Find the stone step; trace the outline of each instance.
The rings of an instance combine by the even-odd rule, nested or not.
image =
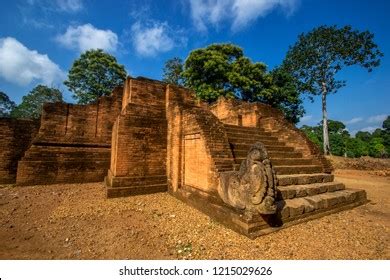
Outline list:
[[[217,168],[217,170],[216,168],[217,172],[227,172],[234,171],[234,169],[232,168]]]
[[[273,166],[276,172],[276,174],[284,175],[285,174],[307,174],[318,173],[322,171],[322,166],[316,165],[290,165],[292,166],[287,165],[284,165],[280,166]]]
[[[273,166],[288,165],[312,165],[314,161],[313,159],[309,158],[271,158],[271,162]]]
[[[164,184],[146,185],[142,186],[126,187],[120,187],[108,188],[106,189],[107,193],[107,198],[113,198],[130,196],[144,194],[148,194],[160,192],[166,192],[168,188],[166,183]]]
[[[257,135],[259,134],[265,136],[273,136],[271,132],[268,132],[262,129],[250,127],[237,127],[239,126],[234,127],[230,127],[225,125],[225,129],[227,133],[240,133],[253,134]]]
[[[134,187],[139,186],[154,185],[167,184],[167,176],[165,175],[160,175],[156,176],[152,176],[132,177],[119,177],[115,178],[114,176],[113,188],[124,187]]]
[[[357,202],[363,203],[367,200],[365,190],[343,189],[345,190],[341,190],[333,192],[328,192],[312,196],[276,201],[277,209],[277,215],[284,221],[293,220],[312,214],[310,213],[329,211],[327,210],[335,209],[339,207]]]
[[[258,133],[250,133],[232,132],[227,132],[228,139],[229,138],[234,138],[243,139],[241,138],[247,139],[248,137],[251,138],[256,138],[261,140],[278,141],[278,137],[273,136],[269,136]]]
[[[279,144],[277,143],[274,145],[265,145],[267,151],[289,152],[293,152],[295,148],[291,147],[284,146],[278,145],[280,146],[276,145]],[[230,143],[231,148],[234,150],[244,150],[249,151],[251,147],[252,147],[254,143],[248,144],[250,143]]]
[[[280,159],[287,158],[302,158],[302,153],[298,152],[289,152],[271,151],[267,150],[267,152],[271,160],[275,158],[282,158]],[[242,157],[246,157],[248,153],[249,149],[234,149],[232,152],[234,157],[238,158]]]
[[[234,171],[234,169],[233,165],[229,165],[231,166],[215,166],[215,167],[218,172],[233,171]]]
[[[270,136],[266,136],[259,134],[255,134],[237,133],[232,133],[228,132],[227,135],[229,139],[241,139],[246,140],[250,139],[251,140],[253,139],[259,141],[278,141],[278,138],[276,137]]]
[[[307,184],[320,183],[333,182],[334,178],[334,174],[319,173],[315,173],[317,174],[298,174],[278,175],[276,176],[278,180],[278,186],[295,185],[302,185]]]
[[[227,124],[223,124],[226,129],[230,129],[235,130],[233,129],[240,130],[244,130],[261,131],[266,131],[262,128],[256,127],[245,126],[237,125]]]
[[[68,159],[81,158],[110,158],[110,149],[105,148],[99,149],[84,149],[72,148],[70,149],[66,148],[62,149],[57,148],[55,149],[44,149],[46,148],[35,149],[31,148],[25,153],[24,158],[30,158],[32,159],[37,158],[41,158],[46,160],[50,160],[52,158],[59,158],[59,157]]]
[[[313,159],[299,158],[280,158],[272,159],[271,157],[271,162],[273,166],[280,166],[287,165],[292,166],[297,165],[295,166],[308,165],[312,165],[313,163]],[[247,158],[245,157],[236,157],[235,160],[236,163],[240,163]]]
[[[334,182],[328,182],[326,183],[319,183],[300,185],[296,185],[282,186],[278,187],[277,195],[277,199],[291,199],[301,197],[312,196],[323,193],[328,192],[332,192],[346,189],[344,183]]]
[[[81,159],[73,160],[55,160],[51,161],[45,160],[35,160],[23,159],[19,162],[23,162],[24,165],[29,165],[30,167],[34,166],[38,170],[44,171],[45,170],[70,169],[91,170],[98,169],[104,167],[109,167],[109,159],[101,160],[79,160]]]
[[[229,157],[230,158],[220,158],[214,157],[213,160],[216,166],[217,165],[231,165],[235,163],[233,158]]]
[[[101,155],[110,155],[110,149],[103,149],[102,151],[86,150],[79,150],[75,149],[71,151],[67,150],[58,150],[54,151],[50,150],[38,150],[40,151],[29,150],[24,154],[27,156],[43,156],[62,155],[75,155],[77,156],[85,154],[90,155],[88,154],[100,156]]]
[[[233,160],[233,162],[229,160],[230,161],[218,161],[217,159],[217,162],[214,158],[215,166],[221,167],[228,166],[234,166],[232,165],[236,163]]]
[[[107,155],[101,154],[91,154],[87,153],[83,154],[56,154],[54,153],[49,155],[47,154],[40,154],[42,155],[34,154],[26,154],[23,158],[23,160],[42,160],[46,161],[67,160],[75,160],[79,159],[90,160],[109,160],[110,158],[110,154],[105,154]]]
[[[297,151],[292,152],[288,152],[272,151],[267,151],[269,156],[272,159],[270,160],[274,159],[295,158],[302,158],[303,156],[301,152],[295,152]]]
[[[221,158],[228,160],[226,159],[230,159],[232,155],[231,155],[225,151],[218,152],[214,151],[211,151],[210,154],[212,157],[213,158],[219,158],[223,159]]]
[[[87,150],[101,151],[108,150],[110,149],[110,145],[104,144],[94,144],[90,145],[86,144],[83,147],[83,144],[76,144],[72,146],[68,146],[72,144],[72,143],[68,144],[69,143],[54,143],[50,145],[45,145],[33,144],[30,148],[29,150],[34,151],[67,151],[80,150],[84,150],[89,151]]]
[[[229,143],[237,145],[243,144],[241,145],[249,145],[251,146],[257,142],[261,142],[265,147],[274,146],[279,146],[284,147],[287,145],[283,142],[280,142],[276,140],[262,140],[255,138],[247,139],[229,138],[228,139]]]

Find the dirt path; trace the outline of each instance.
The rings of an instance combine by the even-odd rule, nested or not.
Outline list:
[[[366,189],[370,203],[354,209],[291,227],[270,235],[263,236],[255,240],[248,239],[212,221],[206,216],[165,193],[106,200],[103,183],[89,184],[75,184],[27,187],[0,187],[0,259],[180,259],[184,258],[191,259],[390,259],[389,243],[390,213],[390,178],[371,175],[364,171],[337,170],[336,175],[338,180],[346,183],[348,187]]]

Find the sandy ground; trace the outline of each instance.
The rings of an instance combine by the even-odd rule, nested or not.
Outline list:
[[[1,186],[0,191],[0,259],[390,259],[389,239],[390,219],[390,177],[370,175],[368,171],[346,170],[336,170],[337,180],[346,183],[348,187],[361,188],[367,191],[370,202],[360,207],[287,228],[278,232],[251,240],[228,229],[211,220],[205,215],[165,193],[106,200],[103,183],[57,185],[26,187]]]

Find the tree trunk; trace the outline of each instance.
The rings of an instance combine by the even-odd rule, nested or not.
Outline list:
[[[328,131],[328,123],[326,105],[326,99],[327,91],[325,83],[323,83],[322,86],[322,103],[323,123],[323,146],[324,154],[329,156],[330,152],[329,138]]]

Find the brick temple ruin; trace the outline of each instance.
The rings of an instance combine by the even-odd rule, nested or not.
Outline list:
[[[143,78],[127,78],[123,88],[116,88],[110,96],[100,98],[97,103],[88,105],[57,103],[44,105],[40,122],[24,120],[0,119],[0,143],[1,149],[0,183],[15,183],[19,185],[37,185],[63,183],[105,182],[108,198],[159,192],[166,192],[200,210],[226,226],[250,237],[255,237],[297,223],[350,208],[366,202],[366,193],[362,190],[348,189],[341,183],[335,182],[331,164],[302,132],[284,118],[280,111],[265,104],[244,102],[222,98],[212,105],[197,102],[191,90]]]

